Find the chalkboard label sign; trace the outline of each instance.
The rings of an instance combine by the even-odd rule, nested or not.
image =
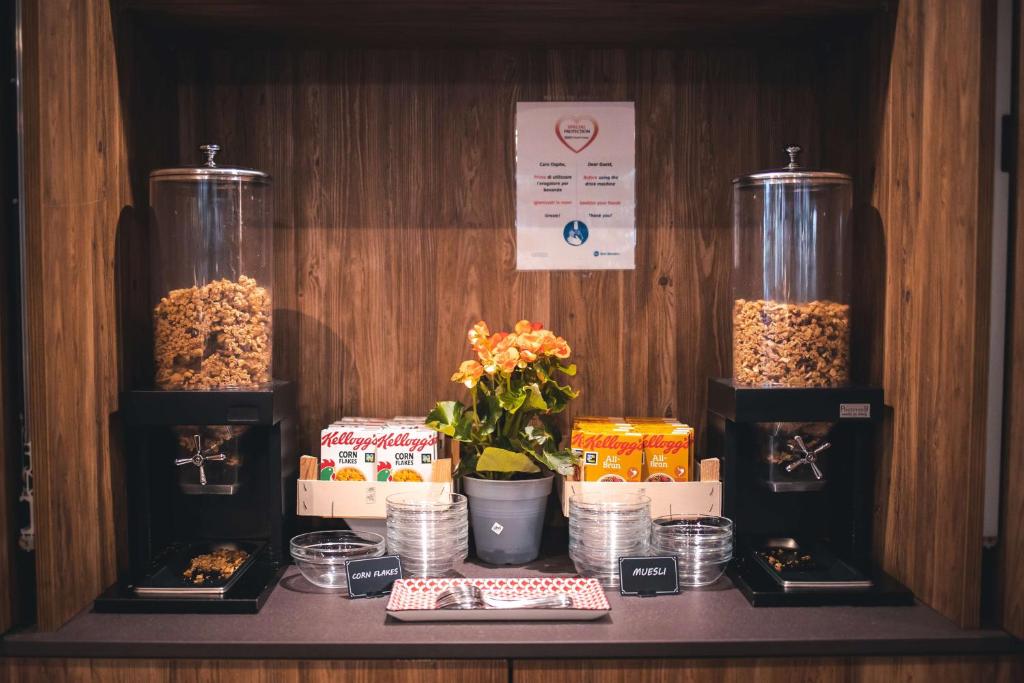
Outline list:
[[[349,598],[361,598],[385,595],[391,592],[394,582],[402,577],[401,559],[397,556],[382,556],[373,558],[350,560],[346,562],[346,568]]]
[[[621,595],[631,595],[648,596],[678,594],[679,590],[677,558],[673,556],[661,557],[619,557],[620,591]]]

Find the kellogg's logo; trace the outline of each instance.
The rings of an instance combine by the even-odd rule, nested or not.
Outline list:
[[[637,438],[623,438],[616,434],[591,434],[584,432],[574,432],[571,439],[572,448],[614,450],[619,455],[627,455],[642,449],[642,440]]]
[[[650,449],[655,449],[667,454],[677,454],[689,446],[690,438],[688,435],[674,436],[668,436],[659,434],[645,436],[645,446]]]
[[[427,447],[434,446],[437,442],[438,438],[436,433],[432,433],[426,436],[413,436],[410,432],[404,431],[397,432],[383,432],[378,434],[374,440],[375,445],[379,448],[403,448],[415,452],[424,450]]]
[[[367,434],[363,434],[350,431],[329,432],[322,436],[321,446],[350,446],[355,450],[363,451],[369,449],[374,443],[373,435]]]

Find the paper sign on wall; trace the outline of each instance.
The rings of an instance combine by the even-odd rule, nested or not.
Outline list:
[[[517,268],[521,270],[564,270],[633,269],[636,238],[635,209],[635,112],[633,102],[519,102],[516,114],[517,234]]]

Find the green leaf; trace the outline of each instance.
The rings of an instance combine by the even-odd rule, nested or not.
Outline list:
[[[426,421],[427,426],[439,432],[451,437],[455,437],[457,429],[465,411],[465,407],[459,401],[443,401],[437,403],[435,407],[428,415]]]
[[[524,388],[520,387],[515,389],[501,388],[496,392],[499,405],[506,411],[511,414],[516,413],[527,399],[527,393]]]
[[[538,385],[535,383],[526,387],[526,394],[525,406],[529,409],[544,411],[548,410],[548,405],[544,398]]]
[[[573,467],[577,458],[569,450],[563,450],[552,453],[543,452],[536,456],[539,462],[549,469],[559,474],[568,475],[573,472]]]
[[[548,412],[553,413],[557,413],[563,411],[567,406],[569,401],[577,397],[579,393],[570,386],[562,386],[554,382],[550,382],[544,386],[544,397],[549,407]]]
[[[546,430],[539,428],[534,425],[527,425],[523,430],[523,438],[528,443],[542,446],[552,441],[552,436]]]
[[[541,471],[532,458],[523,453],[495,447],[486,447],[476,462],[475,470],[489,472],[537,473]]]
[[[559,366],[558,369],[563,373],[569,376],[575,376],[577,373],[577,368],[576,364],[571,364],[567,366]]]

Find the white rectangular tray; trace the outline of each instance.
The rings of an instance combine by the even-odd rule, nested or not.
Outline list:
[[[596,579],[573,577],[545,577],[541,578],[465,578],[403,579],[396,581],[387,606],[387,615],[404,622],[472,621],[590,621],[600,619],[611,611],[604,590]],[[438,594],[452,585],[477,584],[483,591],[503,595],[533,595],[547,592],[568,593],[573,596],[574,608],[537,609],[435,609],[434,605]]]

